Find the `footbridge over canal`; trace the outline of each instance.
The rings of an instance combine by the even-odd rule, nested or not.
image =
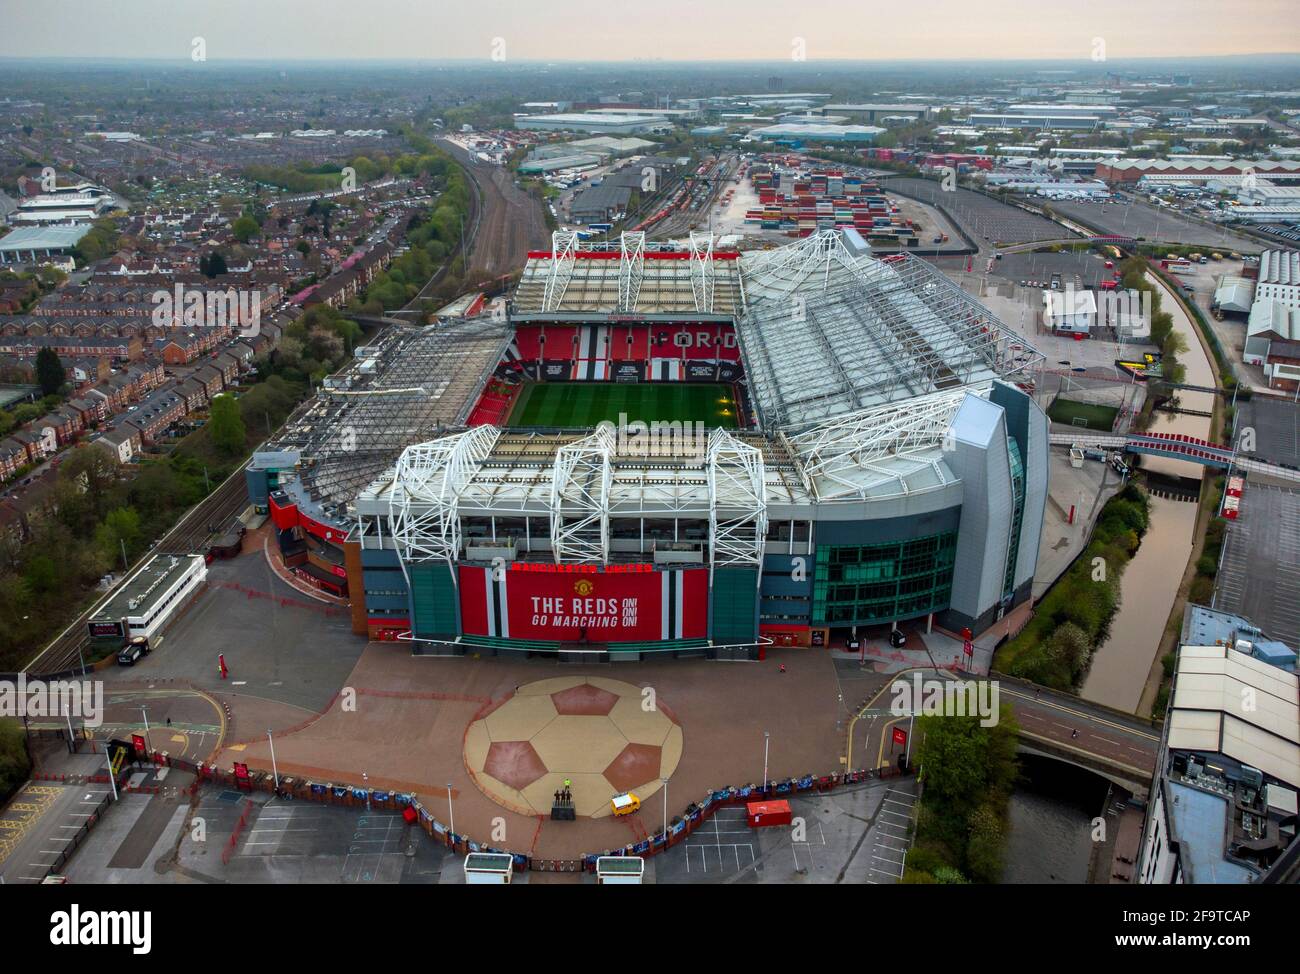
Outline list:
[[[1218,469],[1225,469],[1229,466],[1246,473],[1265,475],[1280,480],[1300,483],[1300,470],[1237,454],[1232,449],[1184,434],[1162,433],[1133,433],[1126,435],[1093,432],[1081,429],[1076,432],[1050,434],[1050,442],[1054,445],[1088,447],[1167,457],[1183,460]]]

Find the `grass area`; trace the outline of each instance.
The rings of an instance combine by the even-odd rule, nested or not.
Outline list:
[[[1111,621],[1119,605],[1120,577],[1137,550],[1149,521],[1149,502],[1146,494],[1132,481],[1103,506],[1087,547],[1036,604],[1033,617],[1019,634],[996,649],[992,669],[1060,690],[1071,691],[1080,685],[1095,651],[1108,639]]]
[[[1082,403],[1057,396],[1047,411],[1052,422],[1086,428],[1096,431],[1112,432],[1118,411],[1116,407],[1097,404]]]
[[[530,383],[524,389],[507,422],[507,427],[544,427],[589,428],[607,420],[617,424],[622,414],[628,422],[702,422],[707,427],[737,428],[738,420],[734,390],[726,384],[577,382],[573,383]]]

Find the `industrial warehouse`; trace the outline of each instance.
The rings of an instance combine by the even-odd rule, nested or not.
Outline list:
[[[284,565],[324,592],[351,598],[353,631],[372,639],[406,641],[423,654],[541,654],[618,660],[680,656],[756,659],[766,645],[828,646],[871,626],[886,631],[904,620],[979,633],[1030,596],[1046,503],[1048,420],[1029,394],[1043,356],[925,262],[906,254],[876,260],[856,230],[825,229],[785,247],[743,254],[717,249],[713,235],[692,233],[688,246],[652,245],[638,232],[609,245],[584,245],[573,232],[555,232],[551,250],[530,253],[519,284],[501,309],[427,329],[392,325],[345,371],[329,378],[308,411],[256,456],[247,471],[250,500],[270,513]]]

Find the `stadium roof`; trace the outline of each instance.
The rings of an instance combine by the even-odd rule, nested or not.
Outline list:
[[[715,251],[712,236],[692,233],[689,248],[682,251],[647,251],[644,232],[623,232],[618,244],[582,247],[575,231],[556,231],[551,252],[531,252],[514,295],[513,316],[519,321],[538,316],[570,317],[578,313],[609,314],[621,313],[733,317],[741,309],[742,297],[737,253]]]
[[[987,396],[995,378],[1013,380],[1037,366],[1042,356],[926,263],[909,257],[873,260],[845,234],[827,230],[784,248],[743,256],[713,252],[711,237],[693,234],[686,251],[646,254],[644,234],[627,233],[612,247],[580,249],[576,234],[556,233],[552,252],[531,255],[514,299],[513,319],[599,320],[618,315],[735,319],[753,398],[766,430],[707,430],[688,442],[655,442],[653,455],[631,449],[609,425],[586,433],[546,433],[464,425],[468,412],[511,337],[505,323],[471,319],[436,329],[396,328],[345,372],[333,377],[303,417],[254,461],[279,469],[296,464],[301,476],[286,487],[298,502],[337,522],[356,513],[389,516],[400,545],[415,558],[452,558],[461,547],[461,516],[543,516],[562,561],[610,560],[612,519],[680,515],[708,520],[711,552],[730,563],[760,564],[767,517],[784,518],[821,502],[890,500],[951,487],[959,482],[944,460],[943,443],[964,403]]]
[[[849,250],[841,233],[829,229],[810,236],[797,245],[745,256],[741,263],[747,306],[738,323],[739,340],[754,402],[766,427],[803,428],[901,400],[1027,375],[1041,363],[1043,356],[929,264],[908,254],[877,260]]]
[[[463,422],[472,402],[504,352],[509,336],[505,323],[479,317],[423,329],[392,325],[381,341],[357,350],[358,358],[345,370],[328,378],[315,399],[279,436],[255,455],[253,464],[283,469],[287,460],[296,460],[297,478],[290,481],[281,476],[281,485],[302,508],[326,520],[339,521],[359,490],[396,462],[403,448],[435,437]]]

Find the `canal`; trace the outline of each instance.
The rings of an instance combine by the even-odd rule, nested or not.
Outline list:
[[[1108,789],[1106,782],[1090,772],[1047,758],[1023,754],[1019,756],[1022,778],[1010,800],[1010,828],[1004,853],[1003,883],[1062,884],[1086,884],[1092,848],[1092,820],[1102,812]]]
[[[1121,604],[1112,622],[1109,637],[1095,654],[1080,692],[1085,699],[1135,713],[1160,646],[1161,638],[1192,549],[1198,505],[1190,501],[1152,495],[1150,524],[1138,551],[1121,578]],[[1188,350],[1179,357],[1185,367],[1187,384],[1215,387],[1212,367],[1188,315],[1159,278],[1147,277],[1162,292],[1162,308],[1171,314],[1176,332],[1184,336]],[[1151,432],[1178,433],[1209,439],[1210,417],[1158,411]],[[1187,481],[1190,488],[1197,488],[1205,469],[1196,463],[1144,455],[1141,467],[1155,475]],[[1180,407],[1210,414],[1214,406],[1214,394],[1180,390]]]

